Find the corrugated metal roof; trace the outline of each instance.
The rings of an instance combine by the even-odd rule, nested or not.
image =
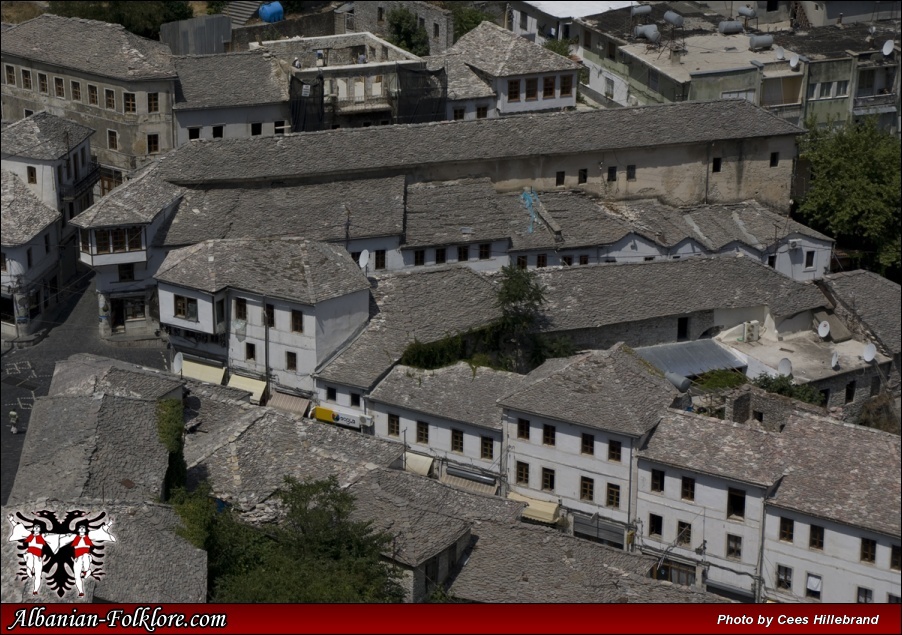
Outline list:
[[[663,372],[669,371],[685,377],[696,376],[708,371],[718,369],[734,369],[743,368],[746,364],[741,359],[712,339],[702,339],[694,341],[660,345],[634,349],[637,354]]]

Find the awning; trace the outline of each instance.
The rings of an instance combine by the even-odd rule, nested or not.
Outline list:
[[[746,363],[730,351],[712,339],[702,339],[694,341],[660,345],[638,348],[634,350],[641,358],[650,363],[662,372],[672,372],[685,377],[697,376],[711,370],[724,369],[738,369],[746,367]]]
[[[494,495],[497,489],[497,485],[491,485],[464,478],[445,473],[441,476],[439,480],[444,483],[457,489],[485,495]]]
[[[515,492],[509,492],[508,498],[515,501],[526,502],[528,506],[523,511],[521,515],[524,518],[548,524],[555,524],[559,521],[560,506],[556,503],[548,502],[535,499],[518,494]]]
[[[245,377],[233,374],[229,379],[228,386],[251,392],[251,403],[259,405],[266,388],[266,383],[260,380]]]
[[[182,363],[181,376],[213,384],[221,384],[225,373],[225,368],[196,362],[185,359]]]
[[[277,391],[275,391],[272,396],[267,405],[274,408],[297,414],[301,416],[305,416],[310,400],[297,396]]]
[[[429,475],[434,459],[430,457],[410,452],[405,452],[405,461],[406,471],[412,472],[420,475],[427,476]]]

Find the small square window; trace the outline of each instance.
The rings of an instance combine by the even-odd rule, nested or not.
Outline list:
[[[563,171],[559,171],[557,172],[556,173],[556,180],[555,185],[558,186],[564,186],[565,184],[565,172]]]
[[[98,105],[98,90],[97,86],[92,85],[88,85],[88,100],[90,105]]]
[[[32,249],[28,248],[26,252],[26,257],[27,267],[30,269],[33,265],[33,256]]]
[[[583,476],[580,480],[580,500],[594,502],[594,479]]]
[[[414,251],[414,266],[421,266],[425,265],[425,249],[419,249]]]
[[[902,546],[895,544],[891,546],[890,568],[896,570],[900,570],[902,567]]]
[[[262,135],[262,123],[250,123],[251,129],[251,136],[258,136]]]
[[[33,89],[31,72],[23,69],[22,72],[22,84],[24,89],[32,90]]]
[[[469,246],[459,246],[458,249],[458,262],[465,262],[469,260]]]
[[[455,429],[451,429],[451,448],[452,452],[463,453],[464,449],[464,435],[463,431]]]
[[[653,514],[649,514],[648,535],[651,536],[661,537],[663,530],[663,517],[659,515]]]
[[[55,93],[56,97],[63,98],[65,97],[64,80],[60,77],[55,77],[54,80],[55,89]]]
[[[792,543],[794,536],[794,520],[786,517],[780,517],[779,540]]]
[[[118,133],[113,130],[107,130],[107,139],[108,149],[113,150],[118,150]]]
[[[385,18],[384,8],[378,6],[377,11],[377,22],[381,23],[384,22]]]
[[[520,418],[517,423],[517,438],[521,439],[530,440],[530,424],[529,420]]]
[[[777,589],[788,590],[792,590],[792,569],[786,566],[778,565],[777,572],[776,585]]]
[[[856,388],[856,381],[852,380],[846,384],[845,393],[845,403],[847,404],[853,402],[855,398]]]
[[[438,23],[434,23],[433,26],[433,38],[438,38],[440,35],[440,27]]]
[[[160,149],[159,140],[159,134],[147,134],[147,150],[149,154],[159,153]]]
[[[581,446],[581,454],[594,455],[595,451],[595,435],[587,433],[582,433]]]
[[[810,574],[808,574],[806,584],[806,597],[819,600],[821,598],[822,584],[822,580],[821,576]]]
[[[39,87],[39,91],[42,93],[48,93],[48,80],[47,75],[43,73],[38,73]]]
[[[767,258],[767,265],[772,268],[776,268],[776,255],[774,254],[770,254]]]
[[[568,266],[572,266],[573,264],[573,256],[571,255],[563,255],[565,256],[561,256],[561,261],[562,265]]]
[[[212,138],[223,138],[224,134],[224,126],[221,125],[217,126],[212,126]]]
[[[197,127],[188,128],[188,136],[189,140],[195,140],[200,138],[201,128]]]
[[[547,267],[547,254],[541,253],[536,255],[536,268],[542,268]]]
[[[814,268],[815,262],[815,250],[809,250],[805,252],[805,268],[810,269]]]
[[[627,165],[627,180],[632,181],[636,180],[636,165]]]
[[[779,158],[780,160],[779,152],[772,152],[770,155],[770,167],[777,167],[779,164]]]
[[[326,397],[327,401],[331,401],[333,402],[337,401],[337,389],[334,387],[327,387],[326,392]]]
[[[297,354],[294,352],[286,352],[286,370],[291,371],[297,371]]]
[[[608,484],[606,492],[606,506],[616,509],[620,508],[620,485]]]
[[[818,550],[822,550],[824,546],[824,538],[825,536],[824,527],[816,525],[809,525],[809,548]]]
[[[455,108],[452,113],[453,117],[452,118],[456,121],[464,120],[465,116],[465,108]]]
[[[608,443],[608,460],[612,462],[621,462],[622,450],[622,442],[614,440],[610,440]]]
[[[543,429],[543,444],[551,446],[554,446],[556,442],[556,427],[552,425],[548,424],[544,424]]]
[[[691,546],[692,534],[692,530],[691,523],[688,522],[678,521],[677,526],[677,544],[688,547]]]
[[[274,135],[284,135],[288,131],[288,127],[284,120],[274,121]]]
[[[875,540],[863,538],[862,537],[861,542],[860,561],[868,563],[876,563],[876,549],[877,545]]]
[[[135,274],[134,263],[128,263],[124,264],[118,264],[118,276],[119,282],[129,282],[135,280]]]
[[[438,266],[438,264],[444,264],[446,261],[446,248],[436,248],[435,253],[435,262]]]
[[[198,321],[198,303],[197,299],[178,295],[174,295],[174,316],[180,318],[187,320],[194,321]],[[115,237],[114,240],[114,251],[121,251],[115,248]]]
[[[532,101],[538,99],[538,78],[530,78],[525,80],[526,87],[525,91],[526,95],[526,101]]]
[[[126,113],[136,113],[136,95],[133,93],[126,93],[123,93],[124,111]]]
[[[589,263],[589,255],[587,254],[581,254],[579,257],[579,265],[588,265]]]
[[[651,472],[651,491],[656,492],[663,492],[665,484],[665,473],[663,470],[659,470],[653,469]]]
[[[516,80],[508,80],[508,102],[520,102],[520,80],[518,79]]]
[[[745,491],[732,488],[728,488],[727,514],[727,518],[744,519],[745,513],[745,503],[746,495]]]
[[[491,243],[484,243],[479,245],[479,260],[486,260],[490,259],[491,255]]]
[[[554,492],[555,488],[555,470],[547,468],[542,468],[542,489],[545,491]]]
[[[105,105],[107,109],[114,110],[116,109],[115,90],[105,89]]]
[[[246,343],[245,348],[245,360],[250,361],[255,360],[256,353],[256,349],[255,344],[251,343]]]
[[[30,184],[37,184],[37,173],[36,168],[32,166],[27,166],[27,182]]]
[[[693,478],[683,476],[681,483],[681,496],[682,500],[695,501],[695,479]]]
[[[247,303],[246,299],[240,298],[235,299],[235,319],[240,320],[247,320]]]
[[[154,92],[147,94],[147,111],[150,113],[154,113],[159,112],[159,93]]]
[[[573,91],[573,75],[562,75],[561,78],[561,85],[560,96],[563,97],[571,96]]]
[[[529,464],[525,463],[526,462],[517,461],[516,466],[516,480],[517,484],[529,486]]]
[[[583,184],[587,183],[588,177],[588,169],[584,168],[583,169],[579,169],[578,174],[578,184]]]
[[[516,263],[518,269],[528,269],[528,257],[524,255],[518,255]]]
[[[350,395],[350,403],[352,407],[361,407],[361,394],[352,392]]]
[[[609,166],[607,170],[607,182],[616,182],[617,178],[617,170],[616,166]]]
[[[424,444],[429,444],[429,426],[426,422],[418,421],[416,425],[416,435],[417,443]]]
[[[488,106],[477,106],[476,111],[476,119],[486,119],[488,114]]]
[[[722,159],[719,157],[714,157],[712,163],[712,172],[717,173],[721,172],[722,163]]]
[[[291,323],[293,332],[303,333],[304,329],[303,320],[304,316],[302,311],[298,310],[292,310],[292,319]]]
[[[275,328],[275,309],[274,305],[270,304],[266,304],[264,311],[264,323],[267,327],[271,328]]]
[[[375,261],[374,268],[377,270],[384,270],[386,267],[386,250],[375,250]]]
[[[491,460],[494,458],[494,440],[490,437],[481,437],[481,455],[480,455],[482,459]]]
[[[72,100],[77,101],[81,101],[81,87],[80,82],[75,81],[71,81],[71,96]]]
[[[389,436],[399,437],[400,433],[400,420],[398,415],[392,414],[388,414],[388,421],[387,432]]]
[[[858,587],[857,594],[857,603],[873,603],[873,590],[863,587]]]
[[[5,77],[7,85],[16,86],[16,75],[14,66],[10,65],[5,65]]]
[[[547,99],[551,99],[555,97],[556,78],[553,76],[549,77],[545,77],[543,80],[543,98]]]
[[[727,534],[727,540],[726,557],[733,559],[741,559],[742,551],[742,538],[739,536]]]

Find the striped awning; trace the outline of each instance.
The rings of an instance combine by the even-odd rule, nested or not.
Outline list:
[[[225,368],[196,362],[185,359],[182,363],[181,373],[183,377],[194,379],[205,382],[215,384],[221,384],[225,373]]]
[[[303,416],[305,415],[311,400],[275,390],[267,405],[271,407],[275,408]]]
[[[497,485],[491,485],[460,477],[445,473],[441,476],[439,480],[444,483],[457,489],[485,495],[494,495],[497,489]]]
[[[259,405],[266,388],[266,383],[263,381],[233,374],[229,379],[228,386],[251,392],[251,403]]]
[[[548,524],[556,524],[560,517],[560,506],[556,503],[544,501],[521,495],[515,492],[511,492],[507,495],[509,499],[527,503],[527,509],[526,507],[520,515],[524,518]]]

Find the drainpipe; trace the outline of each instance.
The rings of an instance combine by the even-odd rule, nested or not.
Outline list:
[[[264,364],[265,385],[264,396],[267,389],[270,376],[269,369],[270,369],[269,350],[269,322],[267,310],[267,299],[266,295],[263,295],[263,306],[264,328]]]
[[[713,147],[713,142],[708,146],[707,153],[706,166],[705,185],[705,189],[704,204],[707,205],[708,203],[708,196],[709,182],[710,168],[711,154]]]

